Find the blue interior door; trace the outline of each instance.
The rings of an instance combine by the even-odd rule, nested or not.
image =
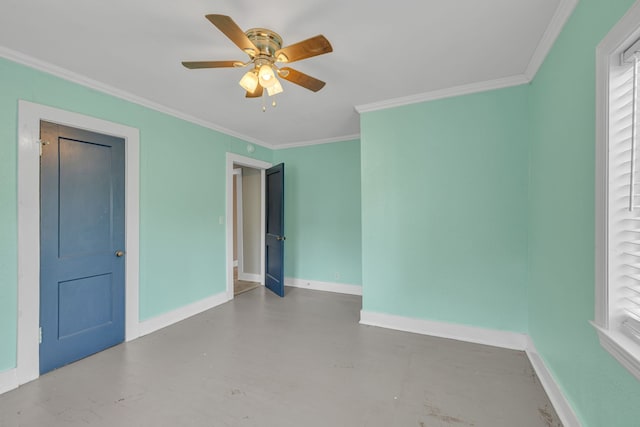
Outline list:
[[[266,171],[266,217],[265,262],[266,269],[265,280],[266,287],[278,295],[284,298],[284,270],[283,266],[284,258],[284,243],[285,239],[284,232],[284,164],[282,163],[271,168]]]
[[[124,341],[124,268],[125,218],[124,213],[125,171],[124,140],[117,138],[41,121],[41,140],[44,140],[41,161],[41,242],[40,309],[41,340],[40,349],[40,372],[44,373]]]

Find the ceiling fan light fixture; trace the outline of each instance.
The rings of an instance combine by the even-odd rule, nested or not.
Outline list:
[[[228,16],[220,14],[208,14],[204,16],[232,42],[250,57],[246,62],[236,60],[212,61],[183,61],[182,65],[188,69],[227,68],[240,68],[251,66],[252,69],[241,78],[239,85],[246,90],[245,98],[262,98],[265,89],[270,97],[283,92],[283,88],[278,78],[279,77],[314,92],[320,91],[326,83],[289,67],[280,68],[275,64],[279,62],[290,63],[332,52],[333,48],[327,39],[322,35],[317,35],[308,39],[283,47],[283,40],[278,34],[271,30],[263,28],[254,28],[244,31]],[[275,100],[271,103],[275,106]]]
[[[275,78],[274,77],[275,82],[276,83],[271,86],[265,89],[267,89],[268,96],[272,96],[283,92],[283,88],[280,82]]]
[[[258,77],[253,69],[244,75],[238,84],[247,91],[251,93],[255,92],[259,82]]]
[[[259,82],[261,86],[268,89],[269,88],[276,84],[277,80],[272,68],[269,64],[265,64],[260,67],[259,72]]]

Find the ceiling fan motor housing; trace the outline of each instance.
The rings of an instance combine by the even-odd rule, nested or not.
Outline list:
[[[247,52],[252,58],[260,56],[264,56],[275,59],[275,52],[282,48],[282,39],[280,35],[270,30],[262,28],[253,28],[246,31],[245,34],[254,45],[259,49],[259,53],[254,54]]]

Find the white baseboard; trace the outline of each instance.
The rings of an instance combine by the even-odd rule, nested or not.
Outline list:
[[[285,285],[288,286],[308,289],[355,295],[362,295],[362,286],[349,284],[329,282],[324,282],[311,280],[292,278],[285,278]]]
[[[518,350],[526,350],[528,342],[527,335],[513,332],[487,329],[457,324],[424,320],[426,319],[411,318],[374,312],[361,311],[361,324],[386,328],[427,335],[453,339],[463,341],[487,345]]]
[[[525,351],[541,383],[553,405],[564,427],[579,427],[581,424],[575,413],[555,379],[538,353],[531,338],[528,336],[528,344]]]
[[[18,387],[17,369],[14,368],[9,370],[0,372],[0,394],[2,394]]]
[[[258,274],[239,272],[238,273],[238,279],[244,281],[254,282],[261,283],[262,281],[262,276]]]
[[[140,322],[139,327],[140,336],[146,335],[200,313],[229,301],[226,291],[193,303],[144,321]]]
[[[479,328],[470,326],[405,317],[373,312],[361,311],[361,324],[451,339],[517,350],[525,351],[533,368],[559,417],[565,427],[577,427],[581,425],[574,411],[553,376],[536,350],[532,340],[528,335],[519,333]]]

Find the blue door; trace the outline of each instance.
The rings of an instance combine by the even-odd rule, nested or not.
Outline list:
[[[124,235],[125,219],[124,215],[125,163],[123,139],[41,121],[41,138],[43,142],[41,163],[41,236],[40,311],[41,338],[40,353],[40,373],[44,373],[117,344],[124,340],[124,265]]]
[[[265,283],[266,287],[278,295],[284,298],[284,270],[283,266],[284,256],[284,243],[285,239],[284,232],[284,164],[282,163],[271,168],[266,171],[266,216],[265,261],[266,270],[265,279]]]

